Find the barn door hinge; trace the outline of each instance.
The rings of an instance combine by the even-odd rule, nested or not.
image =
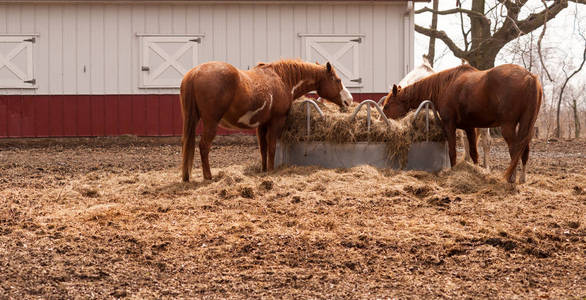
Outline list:
[[[198,38],[191,39],[188,41],[194,42],[201,43],[201,37],[196,37]]]
[[[362,38],[360,37],[359,37],[355,39],[351,39],[350,41],[360,43],[362,42]]]
[[[36,42],[36,38],[34,37],[31,38],[22,40],[25,42],[29,42],[34,43]]]
[[[362,79],[360,76],[359,78],[350,80],[352,82],[358,83],[360,84],[362,83]]]
[[[36,79],[30,79],[32,80],[27,80],[23,82],[25,83],[29,83],[27,84],[35,85],[36,83]]]
[[[150,67],[146,66],[142,66],[141,69],[141,71],[150,71]]]

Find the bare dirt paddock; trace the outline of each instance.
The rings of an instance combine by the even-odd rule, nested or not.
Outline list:
[[[505,184],[501,176],[509,155],[500,139],[491,153],[496,167],[489,173],[463,163],[452,170],[436,174],[379,170],[365,166],[343,171],[312,168],[287,168],[268,174],[258,173],[259,153],[251,138],[220,138],[211,152],[214,180],[203,183],[197,158],[193,184],[181,184],[179,171],[180,153],[179,140],[122,138],[50,141],[24,140],[0,142],[0,298],[98,298],[111,297],[156,298],[193,297],[201,298],[234,297],[370,298],[381,297],[416,298],[454,297],[461,298],[537,298],[586,298],[586,141],[534,142],[527,184],[516,187]]]

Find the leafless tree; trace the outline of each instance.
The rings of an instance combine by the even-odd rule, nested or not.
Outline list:
[[[565,79],[560,91],[558,100],[557,104],[556,123],[556,127],[555,134],[558,139],[561,135],[560,114],[561,107],[564,91],[570,79],[580,72],[586,62],[586,37],[582,36],[585,42],[583,54],[583,58],[579,67],[575,70],[568,76],[566,71],[563,67],[562,70],[565,76]],[[577,105],[576,110],[574,115],[576,116],[578,115],[577,110]]]
[[[435,36],[431,36],[433,37],[430,37],[428,49],[427,58],[432,67],[433,67],[435,59],[435,44],[436,40]],[[439,16],[435,12],[438,11],[439,4],[439,0],[433,0],[433,8],[434,12],[432,13],[432,20],[430,28],[432,30],[437,30],[437,16]]]
[[[519,37],[527,34],[542,26],[557,15],[568,6],[568,1],[582,4],[586,4],[586,0],[554,0],[549,6],[544,2],[545,8],[522,19],[519,19],[521,10],[528,0],[498,0],[489,6],[486,5],[486,0],[472,0],[470,9],[463,8],[461,0],[457,0],[455,9],[441,10],[425,7],[416,11],[417,14],[429,12],[440,15],[460,14],[461,18],[463,40],[464,48],[460,47],[446,32],[432,28],[428,28],[415,24],[415,30],[423,35],[440,39],[451,51],[456,57],[467,60],[472,65],[483,70],[493,67],[497,54],[509,42]],[[464,14],[469,20],[469,30],[464,29]]]
[[[573,122],[568,122],[568,126],[573,127],[574,138],[580,138],[582,125],[581,124],[581,115],[580,108],[583,104],[584,98],[586,91],[586,86],[583,84],[575,84],[568,87],[566,95],[567,106],[569,107],[568,113],[572,116],[569,119],[573,120]],[[568,133],[571,134],[571,132]]]

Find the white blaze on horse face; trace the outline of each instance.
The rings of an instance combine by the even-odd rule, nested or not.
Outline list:
[[[266,100],[261,107],[255,110],[247,112],[238,119],[238,123],[244,124],[245,125],[249,127],[257,127],[259,124],[259,122],[256,122],[253,124],[250,123],[251,119],[259,112],[263,110],[267,103]],[[271,104],[272,102],[272,94],[271,96]]]
[[[299,82],[292,88],[291,93],[293,95],[295,94],[295,90],[301,86],[304,82],[304,80],[302,80]]]
[[[350,106],[353,100],[353,98],[351,94],[346,87],[342,84],[343,89],[340,91],[340,95],[342,102],[344,106]]]

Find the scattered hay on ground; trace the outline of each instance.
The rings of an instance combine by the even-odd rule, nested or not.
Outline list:
[[[260,171],[257,145],[250,142],[243,145],[229,144],[214,149],[211,156],[213,180],[203,180],[201,170],[194,169],[193,183],[180,182],[180,142],[170,145],[153,144],[58,147],[50,145],[0,149],[0,297],[11,298],[211,298],[492,298],[546,298],[583,297],[585,289],[586,209],[585,140],[554,143],[533,141],[527,183],[511,191],[500,177],[509,162],[509,152],[501,138],[492,143],[493,170],[489,172],[464,162],[436,175],[420,171],[400,171],[362,166],[346,169],[326,169],[314,167],[284,167],[269,173]]]

